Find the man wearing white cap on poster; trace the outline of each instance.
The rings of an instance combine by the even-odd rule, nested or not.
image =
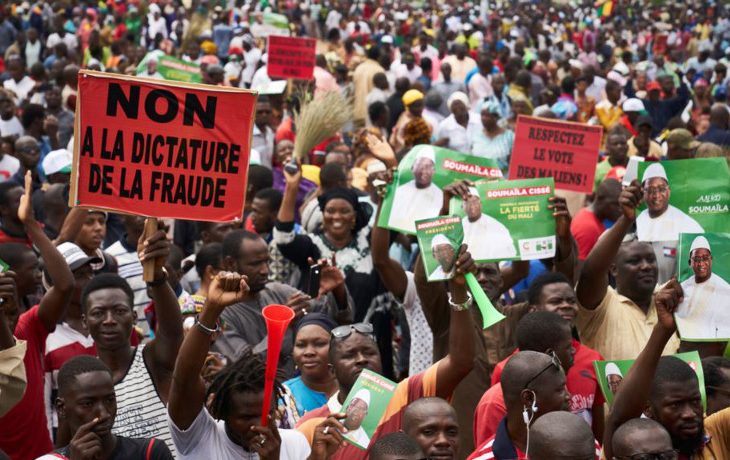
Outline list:
[[[355,395],[348,405],[345,411],[347,416],[343,424],[348,430],[346,437],[362,447],[366,449],[369,444],[370,438],[362,426],[362,424],[367,415],[371,397],[370,392],[365,389],[360,389]]]
[[[612,394],[615,395],[619,389],[621,381],[623,380],[623,376],[618,366],[612,362],[608,362],[605,367],[604,372],[608,387]]]
[[[50,184],[61,183],[69,183],[72,163],[72,155],[67,149],[60,149],[49,152],[42,161],[42,167],[47,180]]]
[[[475,260],[496,260],[514,258],[517,254],[512,237],[506,226],[494,218],[482,213],[482,204],[477,188],[469,187],[469,196],[462,205],[466,215],[462,220],[464,235],[464,242]]]
[[[676,312],[678,330],[682,339],[725,339],[730,338],[730,284],[716,274],[712,272],[713,259],[709,242],[704,236],[697,236],[692,242],[689,255],[689,264],[695,275],[681,283],[684,294],[684,300],[679,306]]]
[[[703,229],[698,222],[677,208],[669,204],[671,190],[668,181],[664,167],[659,163],[653,163],[645,171],[642,178],[643,191],[647,209],[640,213],[636,221],[638,238],[642,241],[677,241],[680,233],[705,233]]]
[[[453,278],[456,259],[457,249],[453,246],[451,241],[447,237],[442,234],[436,234],[431,241],[431,249],[433,257],[439,264],[435,270],[428,275],[429,281],[442,280],[447,280]]]
[[[432,147],[428,146],[420,147],[411,169],[413,173],[414,179],[397,187],[390,214],[388,226],[415,234],[415,221],[438,216],[443,202],[442,191],[432,181],[435,170],[435,153]]]

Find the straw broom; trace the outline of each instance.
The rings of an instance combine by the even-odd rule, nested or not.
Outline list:
[[[325,140],[335,135],[352,118],[352,111],[350,101],[343,96],[339,91],[329,91],[302,104],[300,112],[294,114],[294,121],[296,129],[296,135],[294,145],[294,156],[302,161],[311,149]]]

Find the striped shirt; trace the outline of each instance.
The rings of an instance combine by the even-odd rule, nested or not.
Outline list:
[[[143,356],[144,345],[139,345],[136,349],[132,363],[123,379],[115,385],[115,390],[117,402],[117,413],[113,429],[114,434],[131,438],[144,438],[155,437],[165,442],[172,453],[176,456],[175,448],[167,421],[167,410],[158,393]]]
[[[137,326],[141,327],[145,336],[149,336],[149,326],[146,320],[144,309],[149,304],[150,300],[147,294],[146,284],[143,279],[143,269],[135,248],[126,248],[121,239],[108,248],[106,252],[110,255],[116,258],[118,265],[118,274],[127,281],[134,293],[134,308],[136,315]]]

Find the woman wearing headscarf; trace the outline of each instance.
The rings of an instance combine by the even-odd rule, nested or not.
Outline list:
[[[424,107],[424,93],[415,89],[410,89],[403,94],[402,101],[406,109],[400,116],[393,128],[390,139],[390,143],[393,147],[394,151],[399,152],[405,145],[404,135],[405,128],[409,123],[415,119],[422,119],[422,114]],[[432,132],[434,128],[426,123]]]
[[[477,115],[469,111],[470,105],[468,96],[465,93],[457,91],[452,94],[447,101],[447,105],[451,113],[447,118],[440,122],[435,135],[435,144],[441,146],[457,151],[465,153],[469,153],[475,137],[481,129],[481,124]]]
[[[514,142],[514,132],[499,126],[500,114],[500,107],[495,101],[486,101],[481,108],[481,117],[482,129],[475,135],[471,150],[471,154],[477,156],[496,159],[501,169],[505,175],[507,172]]]
[[[335,188],[324,193],[318,198],[319,206],[323,214],[322,229],[313,233],[295,235],[294,230],[294,209],[297,191],[301,177],[301,172],[292,175],[285,171],[286,185],[282,202],[274,229],[274,240],[284,256],[298,266],[303,274],[303,283],[307,284],[311,265],[317,260],[324,258],[332,260],[344,275],[346,286],[355,306],[355,322],[369,322],[373,324],[383,358],[385,376],[393,376],[392,361],[392,348],[389,310],[394,301],[393,296],[385,288],[373,264],[369,243],[370,229],[367,225],[370,216],[354,191],[348,188]]]
[[[329,355],[330,333],[336,326],[335,322],[327,315],[317,312],[313,312],[302,317],[296,325],[293,352],[293,358],[300,375],[284,382],[284,387],[290,391],[295,401],[297,414],[300,418],[307,412],[320,407],[338,390],[338,385],[329,362]]]

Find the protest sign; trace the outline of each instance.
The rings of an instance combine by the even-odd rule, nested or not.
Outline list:
[[[0,260],[0,273],[4,273],[9,270],[9,265],[1,259]]]
[[[457,180],[466,179],[474,181],[489,179],[502,179],[502,173],[496,160],[467,155],[454,151],[429,145],[414,146],[400,162],[392,183],[387,187],[378,223],[380,227],[388,228],[409,234],[415,234],[415,221],[438,216],[443,203],[442,189]]]
[[[654,162],[643,162],[638,164],[638,173],[643,189],[643,201],[638,210],[636,222],[638,238],[642,241],[678,241],[680,233],[726,232],[730,225],[730,172],[725,158],[695,158],[695,159]]]
[[[242,217],[256,95],[250,91],[216,86],[176,83],[87,71],[82,71],[79,76],[73,168],[69,204],[147,216],[213,221],[231,221]]]
[[[157,70],[165,80],[169,80],[185,82],[198,83],[202,83],[202,77],[200,69],[200,65],[193,62],[180,59],[157,52],[150,52],[144,58],[137,67],[137,76],[143,76],[147,69],[147,63],[149,59],[157,59]]]
[[[730,233],[683,234],[679,236],[677,276],[683,290],[683,300],[675,312],[675,317],[680,337],[684,340],[695,341],[720,341],[730,339],[730,266]]]
[[[289,21],[286,15],[268,12],[267,12],[250,15],[250,29],[253,36],[257,38],[265,38],[271,35],[290,36]]]
[[[416,232],[428,281],[440,281],[452,279],[455,274],[455,264],[463,238],[463,231],[460,216],[442,216],[433,218],[416,221]]]
[[[602,128],[597,126],[550,120],[520,115],[517,120],[514,143],[509,175],[509,179],[526,179],[548,177],[553,177],[557,189],[586,193],[592,193],[596,166],[602,134]]]
[[[549,199],[554,194],[554,182],[551,178],[493,182],[479,181],[470,189],[470,197],[465,201],[458,197],[452,199],[450,205],[450,214],[462,216],[464,239],[474,260],[481,262],[507,260],[529,260],[553,257],[556,249],[555,230],[555,222],[552,211],[548,209]]]
[[[615,361],[594,361],[594,367],[599,385],[604,396],[608,404],[612,406],[616,393],[621,385],[623,379],[628,375],[629,371],[635,360],[617,360]],[[703,408],[706,408],[706,399],[704,377],[701,360],[698,351],[692,351],[673,355],[689,364],[690,367],[697,373]]]
[[[284,37],[272,35],[268,39],[268,50],[267,73],[269,77],[273,78],[311,80],[313,76],[313,72],[315,64],[316,46],[316,39],[302,38]]]
[[[357,379],[342,406],[342,411],[348,416],[341,422],[348,431],[344,436],[345,440],[364,450],[367,448],[380,420],[387,408],[396,388],[397,384],[365,368]]]

